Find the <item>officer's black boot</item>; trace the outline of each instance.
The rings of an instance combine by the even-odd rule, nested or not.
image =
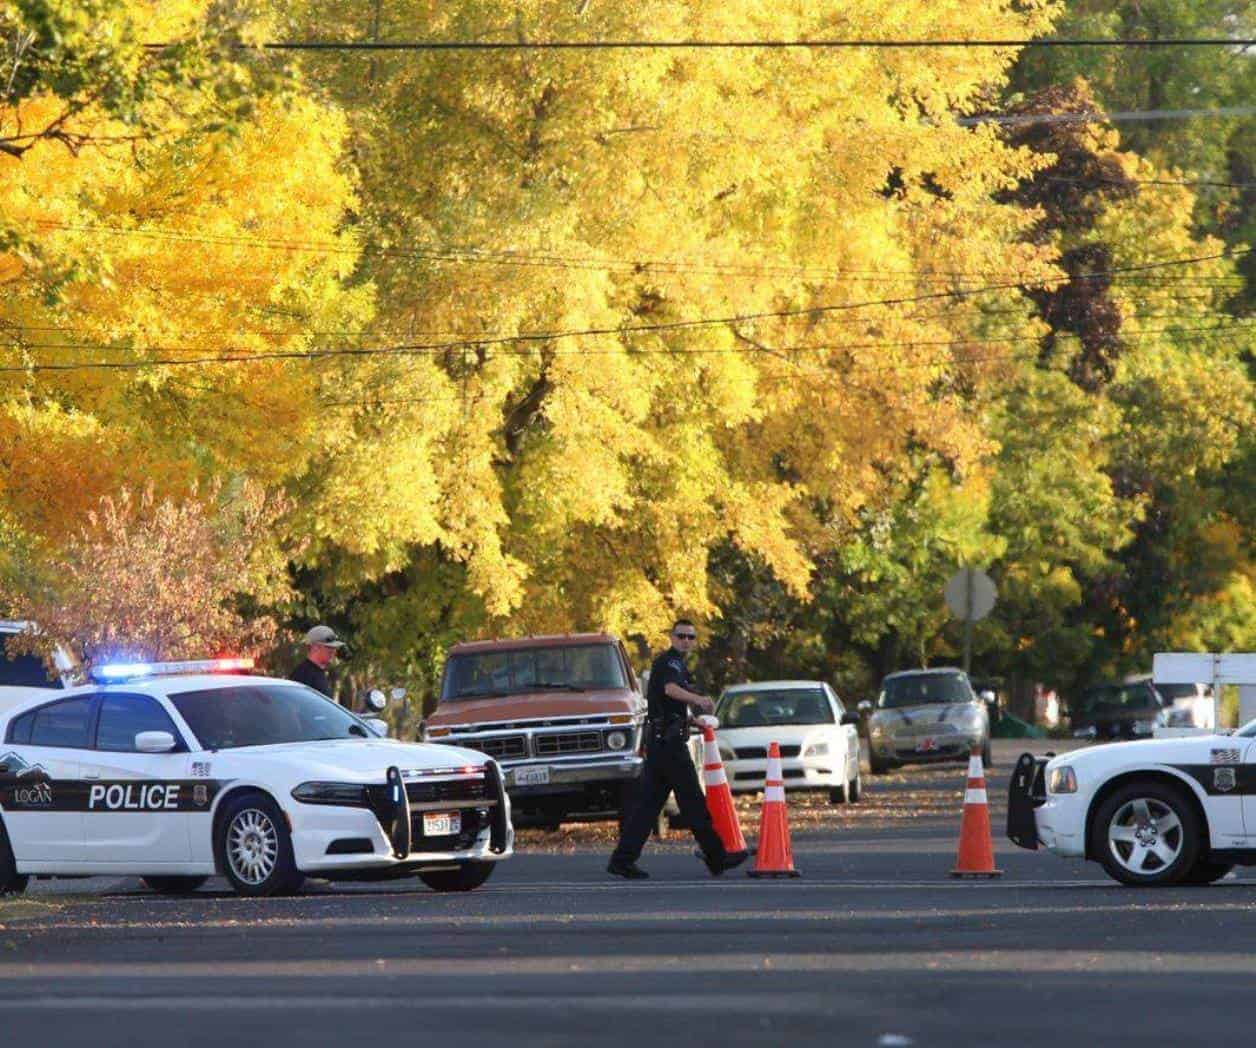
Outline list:
[[[611,874],[628,880],[649,878],[649,874],[638,866],[635,862],[631,863],[623,863],[612,859],[607,865],[607,872]]]
[[[742,864],[749,858],[750,853],[747,849],[734,852],[725,852],[721,855],[714,857],[704,854],[704,861],[713,876],[720,876],[723,872],[733,869]]]

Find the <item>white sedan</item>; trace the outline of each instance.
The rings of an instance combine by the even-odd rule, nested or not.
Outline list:
[[[1234,734],[1161,739],[1093,746],[1046,759],[1024,753],[1018,761],[1009,788],[1008,837],[1020,846],[1031,849],[1041,846],[1064,858],[1083,858],[1099,862],[1113,879],[1129,885],[1206,884],[1220,879],[1237,865],[1256,865],[1256,721]]]
[[[838,696],[822,681],[773,681],[737,685],[724,690],[715,710],[720,726],[716,734],[732,792],[764,790],[768,749],[773,741],[780,745],[785,790],[826,790],[832,803],[857,802],[862,794],[857,713],[847,712]]]
[[[445,746],[404,743],[380,737],[384,722],[362,719],[306,686],[285,680],[212,671],[238,668],[238,660],[103,667],[95,683],[33,698],[0,714],[0,894],[23,890],[30,875],[138,875],[156,892],[195,891],[210,875],[223,874],[239,894],[261,896],[296,891],[305,875],[356,880],[416,875],[437,891],[470,890],[482,884],[514,847],[509,802],[496,764],[482,753]]]

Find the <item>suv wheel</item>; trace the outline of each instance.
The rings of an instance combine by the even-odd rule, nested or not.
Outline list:
[[[1202,841],[1201,828],[1194,807],[1179,788],[1152,781],[1135,781],[1119,789],[1105,800],[1096,811],[1090,829],[1091,854],[1096,856],[1110,876],[1122,883],[1134,886],[1164,886],[1182,882],[1197,863]]]
[[[455,870],[435,870],[419,873],[419,877],[428,887],[438,892],[464,892],[473,890],[484,884],[492,873],[496,863],[471,861],[462,864]]]
[[[237,893],[246,896],[272,896],[296,892],[304,879],[295,864],[290,835],[281,811],[272,799],[259,792],[250,792],[236,797],[228,802],[218,822],[215,850],[219,865]]]
[[[26,888],[29,878],[17,872],[15,858],[2,820],[0,820],[0,896],[11,894],[21,894]]]

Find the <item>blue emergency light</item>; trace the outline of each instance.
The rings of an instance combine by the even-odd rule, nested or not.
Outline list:
[[[222,658],[220,659],[131,663],[108,663],[92,667],[89,674],[93,680],[104,683],[135,680],[148,677],[203,673],[225,673],[251,670],[254,666],[253,658]]]

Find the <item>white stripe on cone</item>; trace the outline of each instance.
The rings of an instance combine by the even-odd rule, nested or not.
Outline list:
[[[968,771],[968,778],[978,778],[983,777],[983,770],[981,760],[979,756],[970,756]]]
[[[722,765],[713,769],[708,767],[705,771],[706,784],[709,788],[727,784],[727,777]]]
[[[968,788],[965,792],[964,801],[965,805],[972,804],[978,804],[985,805],[988,803],[987,796],[987,791],[983,788]]]
[[[767,785],[765,789],[764,799],[766,803],[776,802],[785,803],[785,793],[783,785]]]

